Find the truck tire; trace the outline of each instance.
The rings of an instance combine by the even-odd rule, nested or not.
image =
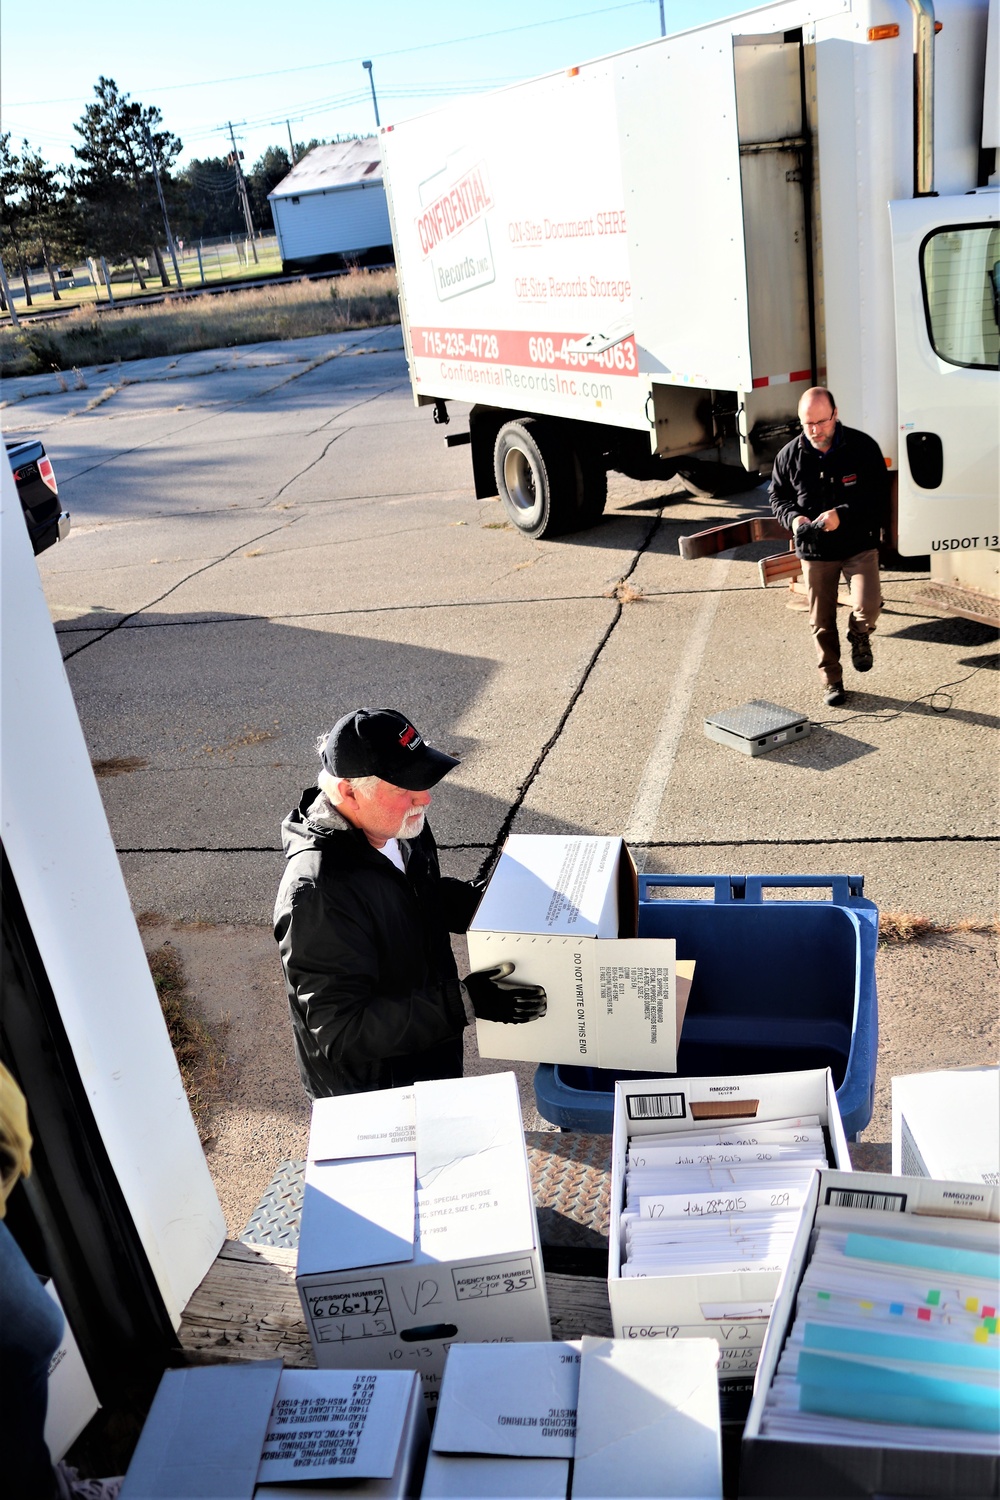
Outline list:
[[[494,469],[498,494],[511,521],[523,534],[540,540],[595,525],[603,511],[607,492],[607,474],[599,455],[590,456],[569,441],[556,424],[528,416],[506,423],[497,434],[494,452]]]

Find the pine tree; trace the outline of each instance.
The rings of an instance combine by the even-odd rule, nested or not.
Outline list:
[[[74,126],[82,141],[73,149],[81,165],[75,175],[75,186],[80,199],[88,248],[117,262],[153,254],[163,286],[170,285],[159,246],[161,223],[150,154],[156,160],[165,194],[172,187],[169,170],[183,146],[179,138],[162,129],[162,115],[156,106],[144,106],[118,90],[115,80],[100,77],[95,87],[96,102],[86,107],[80,122]]]
[[[74,247],[66,194],[59,180],[64,171],[62,167],[49,168],[40,153],[33,150],[25,139],[22,143],[20,167],[20,184],[24,219],[39,250],[49,278],[53,299],[60,300],[53,264],[53,257],[63,255]]]
[[[17,265],[24,287],[26,306],[33,305],[28,274],[28,230],[22,197],[21,162],[10,144],[10,132],[0,135],[0,254],[5,261],[11,261]]]

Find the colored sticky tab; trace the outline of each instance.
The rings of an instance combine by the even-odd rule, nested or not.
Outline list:
[[[890,1303],[889,1308],[890,1313],[894,1315],[903,1315],[905,1310],[904,1304],[900,1303]]]
[[[817,1299],[826,1300],[830,1300],[831,1294],[827,1291],[817,1291],[816,1295]]]
[[[917,1320],[930,1321],[931,1317],[931,1312],[929,1308],[922,1307],[917,1309]]]
[[[941,1298],[940,1289],[928,1290],[925,1300],[929,1306],[939,1306]]]
[[[996,1317],[996,1311],[995,1307],[984,1305],[982,1309],[982,1316],[985,1318]]]
[[[970,1297],[965,1300],[965,1310],[973,1313],[978,1311],[979,1303],[977,1298]]]
[[[858,1302],[858,1306],[865,1311],[869,1311],[873,1310],[874,1304],[870,1301],[862,1300]]]
[[[847,1257],[958,1275],[1000,1279],[1000,1254],[889,1238],[852,1232],[847,1234],[844,1253]]]
[[[940,1341],[902,1332],[883,1332],[876,1326],[862,1328],[805,1321],[803,1332],[803,1349],[928,1365],[944,1365],[1000,1373],[1000,1348],[974,1348],[950,1340]]]
[[[983,1325],[990,1334],[996,1334],[997,1330],[998,1320],[995,1316],[983,1319]]]
[[[988,1346],[989,1344],[989,1333],[984,1327],[978,1327],[974,1330],[973,1339],[975,1343]]]

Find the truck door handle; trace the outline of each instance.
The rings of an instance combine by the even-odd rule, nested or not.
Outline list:
[[[937,489],[942,484],[943,470],[943,448],[940,435],[930,432],[911,432],[906,435],[907,454],[911,473],[914,483],[922,489]]]

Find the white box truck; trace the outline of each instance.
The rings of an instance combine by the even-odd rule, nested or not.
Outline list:
[[[663,461],[700,452],[746,471],[767,471],[776,452],[797,430],[797,399],[813,383],[830,385],[846,421],[874,436],[898,480],[898,545],[903,554],[977,560],[987,581],[997,564],[998,226],[997,0],[938,0],[939,21],[929,0],[785,0],[383,128],[380,135],[399,279],[403,331],[415,400],[446,422],[449,399],[472,403],[468,435],[477,497],[499,494],[512,521],[528,536],[545,537],[591,525],[603,509],[609,467],[641,478],[674,472]]]

